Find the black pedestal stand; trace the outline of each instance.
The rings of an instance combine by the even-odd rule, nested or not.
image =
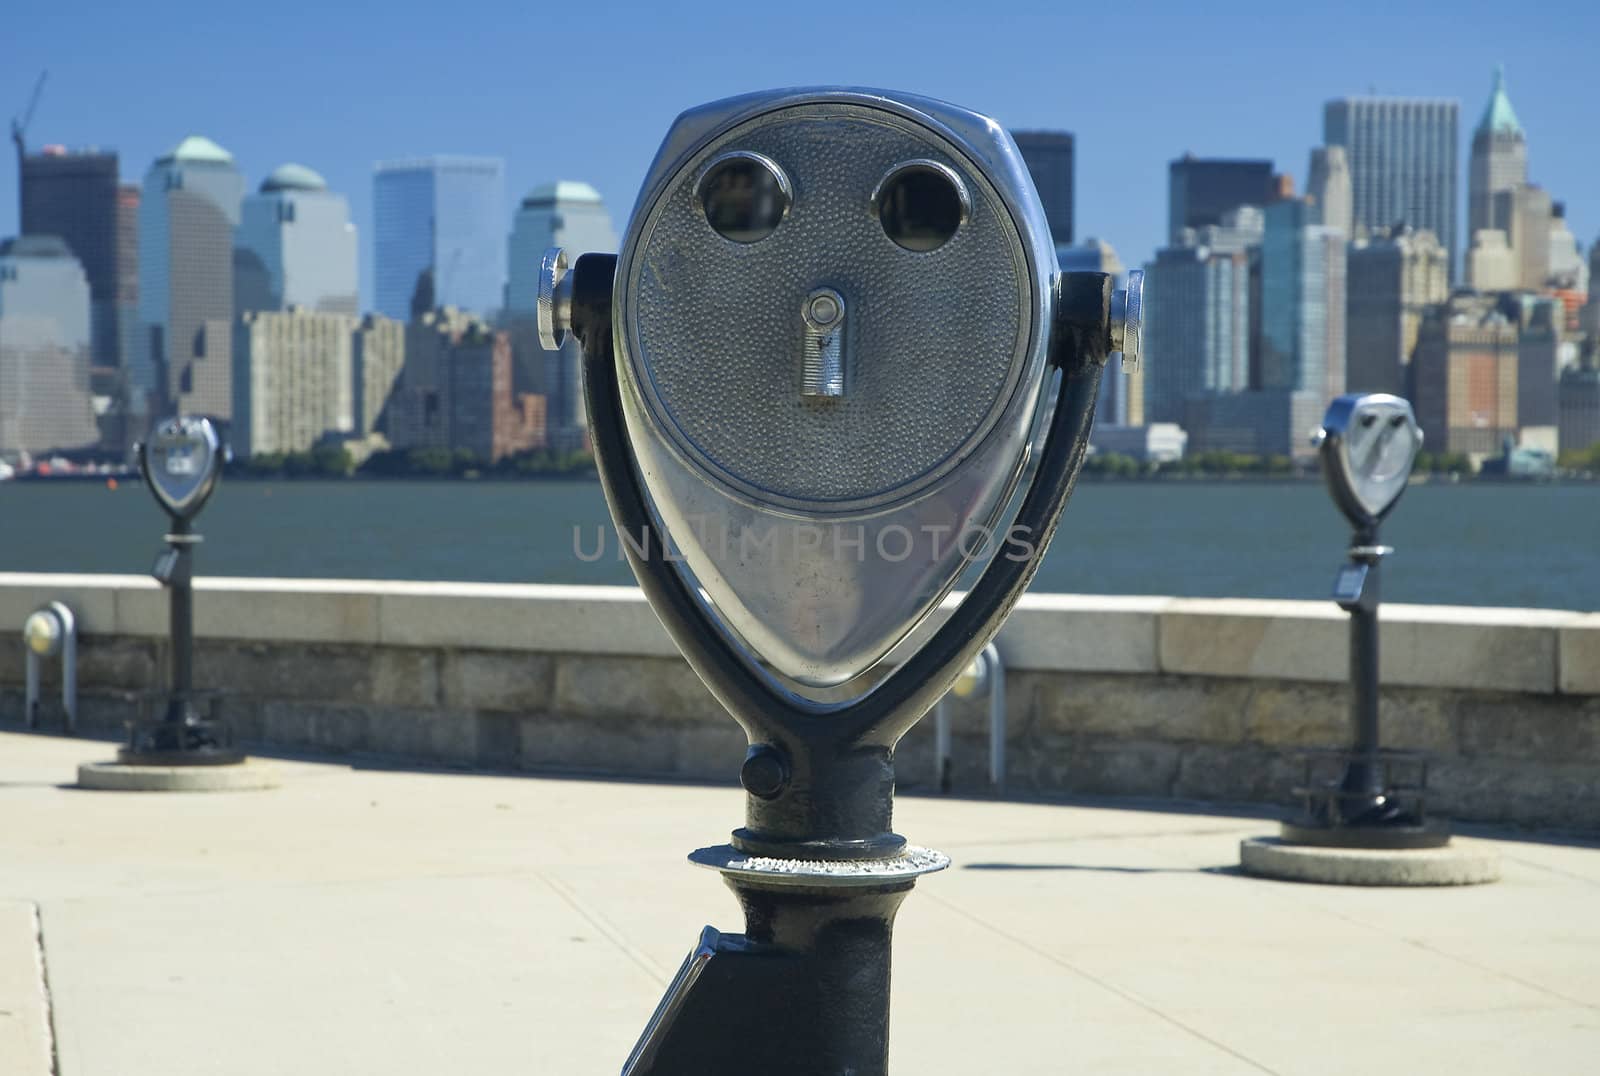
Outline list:
[[[929,640],[868,694],[846,704],[822,705],[777,690],[710,621],[698,595],[678,571],[653,519],[627,437],[611,335],[615,256],[590,254],[579,259],[573,271],[571,325],[584,350],[584,383],[597,465],[610,509],[640,587],[690,665],[747,733],[751,745],[739,776],[747,795],[746,823],[726,845],[696,851],[691,861],[720,871],[743,907],[747,926],[740,936],[706,928],[657,1009],[623,1070],[624,1076],[842,1076],[884,1076],[887,1070],[890,957],[893,916],[918,876],[949,865],[943,854],[910,846],[891,829],[894,746],[987,644],[1031,578],[1083,463],[1098,385],[1110,344],[1110,279],[1103,274],[1067,274],[1060,283],[1051,361],[1062,370],[1059,396],[1036,477],[1024,499],[1015,524],[1038,541],[1035,557],[993,559],[963,602]]]
[[[169,546],[157,561],[155,576],[168,590],[170,602],[171,679],[169,696],[161,717],[130,722],[128,745],[119,751],[120,764],[150,766],[224,765],[244,762],[244,753],[234,748],[231,727],[226,721],[201,714],[195,703],[193,680],[193,547],[203,539],[193,532],[190,519],[172,517],[172,531],[164,537]]]
[[[1416,753],[1384,751],[1380,743],[1379,702],[1379,607],[1381,559],[1394,550],[1378,544],[1376,525],[1357,532],[1335,586],[1335,600],[1350,613],[1350,662],[1352,693],[1353,746],[1348,750],[1307,756],[1304,783],[1294,791],[1305,801],[1301,814],[1282,824],[1282,840],[1291,844],[1374,849],[1407,849],[1443,847],[1450,839],[1448,823],[1425,816],[1426,759]],[[1340,772],[1328,778],[1330,768]]]

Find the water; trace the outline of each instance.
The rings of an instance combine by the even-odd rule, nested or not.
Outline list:
[[[580,528],[585,552],[595,549],[596,528],[608,519],[599,486],[593,482],[238,482],[225,483],[199,520],[198,570],[205,575],[625,584],[633,581],[610,536],[603,559],[588,564],[574,553],[574,528]],[[1347,528],[1318,483],[1085,483],[1079,487],[1032,589],[1084,593],[1325,599],[1347,542]],[[1409,489],[1383,534],[1400,552],[1386,563],[1385,598],[1398,601],[1600,610],[1600,485],[1434,484]],[[165,518],[140,485],[0,483],[0,571],[144,573],[161,547]]]

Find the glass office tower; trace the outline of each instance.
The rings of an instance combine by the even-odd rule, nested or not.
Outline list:
[[[236,244],[236,306],[240,312],[284,310],[293,306],[316,312],[357,315],[359,311],[357,238],[345,196],[331,192],[320,174],[298,164],[285,164],[273,171],[261,185],[258,193],[245,199]]]
[[[1324,112],[1324,143],[1345,147],[1348,156],[1352,190],[1353,228],[1371,233],[1401,225],[1432,231],[1449,253],[1453,274],[1459,249],[1457,223],[1457,170],[1459,134],[1459,105],[1453,100],[1371,97],[1327,101]]]
[[[374,176],[374,235],[375,305],[381,315],[408,321],[413,313],[448,305],[482,315],[500,310],[506,278],[504,166],[499,158],[435,156],[379,163]]]
[[[234,312],[233,249],[245,184],[230,154],[209,139],[191,135],[157,160],[146,174],[139,212],[139,334],[128,378],[132,410],[139,414],[185,413],[213,417],[225,423],[231,416],[231,343]]]

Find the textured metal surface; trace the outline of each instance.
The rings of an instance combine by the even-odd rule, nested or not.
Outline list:
[[[807,299],[801,314],[805,327],[802,368],[802,394],[809,397],[836,398],[845,395],[844,322],[847,313],[843,298],[831,289],[822,288]]]
[[[1113,350],[1122,354],[1122,365],[1125,370],[1137,370],[1142,360],[1142,298],[1144,282],[1144,270],[1129,270],[1125,287],[1114,292],[1111,329]]]
[[[1054,252],[1017,148],[994,121],[939,102],[876,90],[784,90],[705,106],[679,117],[650,170],[615,269],[614,338],[631,454],[650,493],[655,527],[672,537],[676,567],[717,606],[719,628],[808,697],[821,700],[867,671],[928,614],[984,545],[983,535],[1008,533],[1000,514],[1018,478],[1038,412],[1054,305]],[[773,233],[755,242],[731,242],[712,229],[694,193],[709,161],[733,152],[762,152],[790,181],[795,201]],[[911,162],[939,159],[960,176],[972,208],[952,239],[933,251],[906,251],[886,234],[871,199],[883,178]],[[840,351],[843,397],[805,395],[805,300],[827,288],[845,305]]]
[[[556,247],[545,250],[541,260],[538,292],[536,302],[536,323],[541,346],[547,350],[557,350],[564,345],[569,328],[571,309],[571,283],[569,277],[569,259],[564,249]]]
[[[879,885],[944,870],[950,866],[950,857],[939,851],[917,846],[906,846],[903,853],[889,858],[856,860],[816,860],[748,855],[729,845],[698,849],[688,857],[693,864],[732,874],[761,877],[771,884],[841,887],[859,885]]]
[[[705,145],[655,203],[642,227],[624,277],[626,347],[651,412],[686,455],[711,475],[752,496],[807,502],[859,502],[906,495],[957,463],[995,424],[1027,366],[1033,285],[1019,232],[991,184],[953,144],[928,127],[880,109],[828,101],[782,109],[751,119]],[[794,185],[794,205],[774,234],[756,243],[731,243],[710,228],[695,196],[695,178],[704,161],[734,149],[758,152],[778,162]],[[973,197],[971,215],[947,244],[932,252],[909,252],[888,239],[872,208],[872,192],[887,173],[915,158],[938,160],[959,174]],[[845,329],[853,361],[847,395],[819,404],[797,390],[807,335],[795,314],[820,286],[840,292],[850,313]]]

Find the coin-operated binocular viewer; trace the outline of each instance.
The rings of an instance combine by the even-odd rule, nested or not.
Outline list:
[[[1347,563],[1338,570],[1332,597],[1350,616],[1353,746],[1332,757],[1337,764],[1332,779],[1319,779],[1308,762],[1302,814],[1282,826],[1285,842],[1361,848],[1422,848],[1443,846],[1450,838],[1447,824],[1424,816],[1426,764],[1418,755],[1381,749],[1379,717],[1379,607],[1381,561],[1394,550],[1379,543],[1379,526],[1403,494],[1424,438],[1407,400],[1388,394],[1347,394],[1332,402],[1314,439],[1330,494],[1354,530]]]
[[[170,531],[164,536],[168,547],[158,556],[151,574],[169,591],[171,680],[163,712],[158,717],[136,721],[130,727],[130,743],[118,753],[121,763],[133,765],[215,765],[241,762],[245,756],[234,748],[227,724],[199,711],[193,684],[193,552],[202,537],[193,531],[193,522],[217,487],[226,455],[212,422],[204,418],[179,417],[162,421],[136,451],[142,476],[153,497],[170,518]]]
[[[710,104],[680,116],[651,166],[619,255],[545,255],[539,325],[546,348],[578,337],[594,448],[609,506],[642,589],[687,660],[747,734],[745,820],[729,843],[693,852],[691,862],[720,871],[744,907],[744,934],[705,929],[625,1065],[625,1074],[880,1074],[886,1071],[891,922],[916,877],[949,865],[945,855],[909,844],[891,828],[895,744],[986,646],[1033,574],[1082,465],[1101,371],[1112,351],[1138,358],[1140,278],[1116,295],[1105,273],[1059,274],[1041,205],[1014,144],[994,120],[946,104],[892,92],[829,89],[767,92]],[[977,579],[946,622],[906,643],[969,569]],[[1038,468],[1022,489],[1030,455]]]

